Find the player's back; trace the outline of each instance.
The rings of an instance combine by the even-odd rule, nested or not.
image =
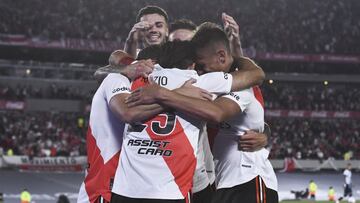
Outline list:
[[[146,122],[135,125],[126,125],[126,127],[120,161],[120,165],[116,173],[113,190],[114,193],[128,197],[137,198],[162,199],[184,199],[192,186],[192,180],[196,164],[195,152],[196,152],[201,122],[189,118],[177,112],[168,111],[158,115]],[[197,78],[198,76],[196,72],[192,70],[166,69],[156,66],[151,76],[160,85],[171,90],[180,87],[183,83],[191,78]]]

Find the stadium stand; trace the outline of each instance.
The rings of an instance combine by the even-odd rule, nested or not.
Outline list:
[[[31,157],[60,156],[77,156],[86,154],[85,145],[85,137],[87,126],[87,119],[88,115],[84,114],[70,113],[34,112],[30,113],[26,113],[15,111],[7,111],[3,112],[0,112],[0,146],[6,154],[10,149],[14,155],[27,155]]]
[[[294,157],[297,159],[312,159],[325,160],[330,157],[337,159],[345,159],[345,154],[349,152],[352,154],[351,159],[360,159],[359,143],[360,137],[360,125],[358,120],[342,119],[267,119],[272,127],[273,133],[272,150],[270,154],[271,158],[281,159],[287,157]]]
[[[273,132],[271,157],[279,159],[289,156],[294,156],[301,159],[324,159],[331,157],[342,159],[349,148],[354,149],[352,158],[360,159],[357,143],[359,139],[359,124],[352,118],[360,109],[360,92],[358,83],[348,83],[346,79],[360,74],[358,66],[359,58],[348,58],[360,52],[360,22],[355,20],[359,17],[360,4],[355,0],[347,2],[333,0],[303,1],[293,2],[282,0],[274,2],[270,0],[240,1],[231,0],[219,7],[219,1],[210,1],[200,0],[195,5],[187,0],[173,8],[172,0],[151,1],[164,8],[171,16],[170,20],[188,17],[198,24],[206,20],[220,23],[220,14],[224,11],[234,16],[240,26],[242,44],[249,56],[256,51],[255,59],[269,76],[284,73],[282,80],[267,81],[261,86],[265,100],[265,107],[268,111],[266,118],[272,126]],[[77,127],[79,115],[85,127],[91,98],[97,84],[93,79],[93,73],[99,65],[90,65],[99,53],[106,57],[100,60],[102,65],[107,64],[106,58],[111,51],[121,48],[133,23],[138,9],[149,3],[144,1],[119,1],[111,0],[99,7],[99,0],[72,0],[56,1],[51,4],[44,4],[41,0],[17,1],[6,0],[0,2],[0,51],[15,56],[10,58],[0,57],[0,92],[1,126],[0,133],[1,147],[6,151],[11,148],[17,155],[44,156],[86,154],[84,149],[85,129]],[[63,104],[63,100],[71,100],[80,101],[75,113],[70,109],[67,113],[55,111],[48,113],[44,110],[37,111],[29,110],[26,105],[31,99],[42,100]],[[310,118],[289,115],[289,111],[323,112],[339,112],[350,116],[343,118],[321,116]],[[32,53],[41,61],[13,59],[22,55],[14,47],[20,46],[31,47],[34,43],[37,50],[25,50],[27,54]],[[309,78],[294,73],[311,74],[320,81],[295,82],[290,80],[288,76]],[[328,75],[337,76],[342,73],[345,79],[325,85],[323,78]],[[74,61],[80,52],[84,52],[83,63],[70,63],[64,61]],[[285,119],[278,119],[272,114],[279,110],[286,112]],[[278,52],[289,54],[277,57],[260,53]],[[39,147],[26,143],[25,139],[35,140]],[[6,104],[10,101],[23,101],[21,108],[14,103]],[[54,53],[52,57],[43,53],[62,50]],[[332,55],[343,55],[345,58],[331,58]],[[76,140],[69,144],[70,138]],[[43,11],[34,13],[34,9]],[[83,50],[95,52],[90,54]],[[26,40],[31,38],[31,44]],[[207,9],[202,9],[205,4]]]
[[[173,1],[168,0],[164,1],[150,1],[162,7],[170,13],[173,19],[186,18],[192,19],[198,24],[206,20],[215,22],[219,22],[220,17],[212,14],[219,14],[223,11],[228,12],[239,22],[244,47],[254,46],[257,50],[264,51],[299,53],[330,53],[353,54],[359,53],[360,22],[356,20],[359,16],[360,4],[355,0],[351,0],[347,2],[334,0],[306,1],[299,1],[295,2],[283,0],[275,1],[267,0],[245,1],[231,0],[224,4],[220,0],[212,1],[200,0],[194,5],[192,1],[186,0],[174,7]],[[69,38],[111,40],[119,42],[123,42],[132,26],[138,9],[149,3],[149,1],[119,1],[114,0],[108,1],[104,4],[98,0],[85,1],[79,0],[71,0],[57,1],[52,4],[45,4],[40,0],[36,0],[24,2],[5,0],[0,3],[0,16],[2,20],[0,24],[0,33],[7,34],[22,34],[28,37],[35,37],[40,41]],[[34,14],[34,10],[42,11]],[[206,9],[202,8],[206,5]]]

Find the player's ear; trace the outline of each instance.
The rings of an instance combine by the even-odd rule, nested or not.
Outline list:
[[[221,49],[217,51],[218,61],[220,64],[224,64],[226,61],[226,51],[222,49]]]
[[[169,27],[170,26],[166,25],[166,33],[165,31],[166,34],[165,35],[168,40],[169,34]]]
[[[194,70],[195,68],[195,63],[193,63],[187,68],[190,70]]]

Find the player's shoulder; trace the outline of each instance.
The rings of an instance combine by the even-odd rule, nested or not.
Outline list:
[[[109,74],[108,74],[102,82],[101,86],[105,86],[110,85],[122,83],[129,85],[130,85],[130,80],[126,77],[123,75],[119,73],[111,73]]]
[[[123,75],[119,73],[109,73],[105,79],[103,80],[107,80],[109,81],[113,79],[119,79],[123,80],[127,82],[129,81],[129,79]]]

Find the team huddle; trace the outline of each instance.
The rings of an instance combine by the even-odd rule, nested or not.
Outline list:
[[[269,203],[278,202],[277,181],[274,171],[268,159],[269,152],[266,148],[268,135],[264,119],[264,103],[259,86],[264,79],[264,72],[251,60],[243,56],[240,40],[239,27],[232,17],[224,13],[222,17],[224,29],[213,23],[207,22],[197,26],[188,20],[179,20],[169,25],[167,12],[157,6],[146,6],[139,11],[135,24],[129,34],[123,51],[116,51],[111,54],[108,66],[99,69],[95,74],[101,83],[93,98],[87,135],[88,166],[85,179],[80,189],[78,202],[150,203],[190,202],[199,203],[227,203],[238,202]]]

